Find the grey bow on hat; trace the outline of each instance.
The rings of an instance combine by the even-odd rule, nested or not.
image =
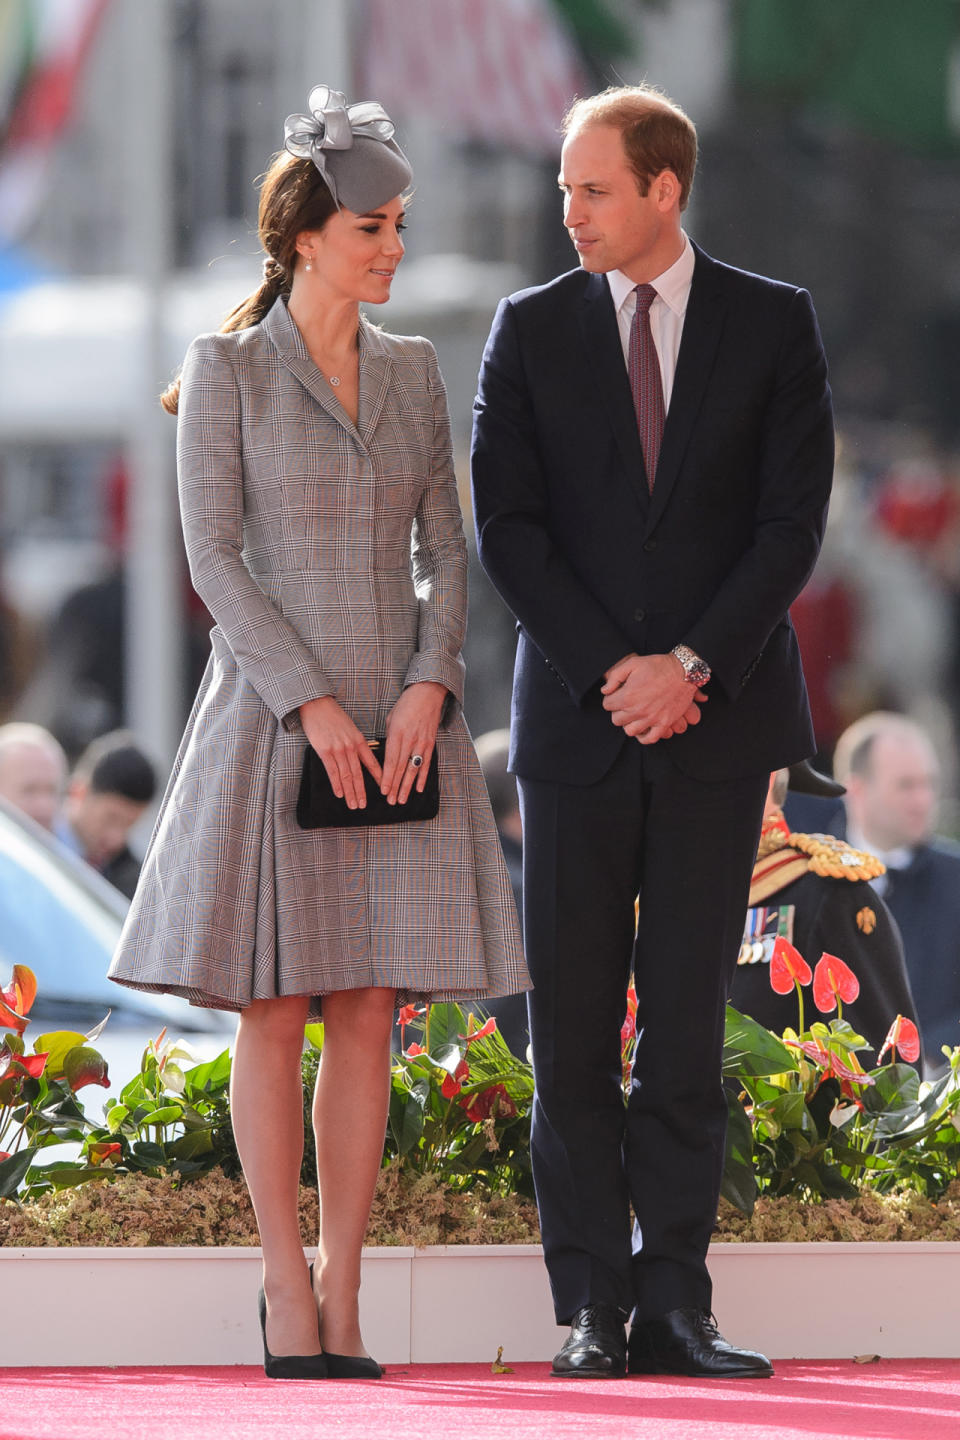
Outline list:
[[[312,160],[328,187],[335,202],[361,213],[400,192],[412,177],[408,161],[393,140],[395,126],[379,103],[369,101],[348,105],[344,93],[321,84],[312,89],[307,100],[311,115],[292,114],[285,121],[285,148],[298,157]],[[371,192],[377,196],[363,203]],[[378,185],[379,173],[383,173],[383,181]],[[379,194],[386,183],[388,192]]]

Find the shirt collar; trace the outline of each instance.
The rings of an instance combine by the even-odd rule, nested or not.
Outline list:
[[[847,837],[849,844],[855,848],[873,855],[884,863],[888,869],[902,870],[908,868],[912,862],[915,851],[910,847],[896,847],[890,850],[884,851],[869,843],[864,835],[857,833],[853,827],[848,826]]]
[[[684,245],[680,256],[668,269],[651,281],[659,297],[679,318],[683,318],[687,306],[696,260],[695,253],[686,232],[682,232]],[[618,270],[613,270],[606,275],[614,305],[618,314],[629,299],[633,303],[633,294],[637,283]]]

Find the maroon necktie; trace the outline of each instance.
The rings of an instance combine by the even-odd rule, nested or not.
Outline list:
[[[661,373],[650,325],[649,310],[658,292],[649,284],[642,284],[635,287],[636,307],[630,334],[628,367],[649,489],[652,494],[664,424],[665,411]]]

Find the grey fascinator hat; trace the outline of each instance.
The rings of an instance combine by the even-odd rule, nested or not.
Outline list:
[[[285,122],[285,148],[296,156],[312,160],[330,190],[336,205],[364,215],[403,192],[412,180],[412,170],[406,157],[393,139],[395,126],[377,102],[362,102],[347,106],[344,94],[325,85],[316,85],[308,96],[309,115],[297,114],[288,116]]]

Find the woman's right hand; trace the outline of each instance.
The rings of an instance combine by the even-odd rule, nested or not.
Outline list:
[[[332,696],[325,696],[300,704],[299,714],[308,742],[321,758],[336,796],[345,799],[349,809],[366,808],[366,796],[361,767],[367,769],[379,787],[382,777],[381,766],[363,735],[350,717]]]

